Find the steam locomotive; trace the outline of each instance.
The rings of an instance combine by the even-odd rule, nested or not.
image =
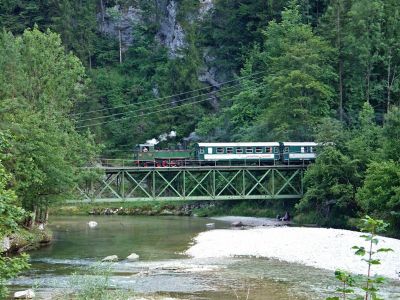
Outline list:
[[[252,164],[256,165],[279,164],[303,164],[312,162],[316,159],[318,143],[313,142],[243,142],[239,143],[195,143],[193,149],[182,149],[180,148],[172,150],[156,150],[154,144],[138,144],[135,148],[133,157],[135,165],[145,167],[165,167],[201,165],[231,165]]]

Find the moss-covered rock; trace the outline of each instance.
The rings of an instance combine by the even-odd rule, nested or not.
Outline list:
[[[10,236],[10,246],[9,253],[17,253],[26,251],[36,249],[48,244],[52,241],[53,236],[52,231],[47,228],[42,229],[42,231],[39,227],[35,226],[31,229],[22,228],[17,232]]]

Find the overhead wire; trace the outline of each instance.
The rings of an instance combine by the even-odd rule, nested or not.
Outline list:
[[[116,109],[121,108],[137,105],[163,100],[180,96],[190,93],[197,92],[202,90],[206,90],[211,88],[208,86],[206,87],[205,87],[188,91],[172,95],[169,95],[164,97],[160,97],[140,102],[127,104],[113,107],[111,108],[106,108],[95,110],[84,112],[73,114],[71,114],[72,117],[77,116],[100,112],[112,109]],[[219,83],[218,86],[220,87],[229,83],[237,81],[257,75],[262,74],[260,73],[265,73],[265,71],[260,71],[244,76],[238,77],[234,79],[227,81]]]
[[[192,101],[188,103],[185,103],[181,105],[175,107],[171,107],[158,110],[138,115],[134,115],[121,118],[117,119],[110,120],[102,122],[100,122],[92,124],[88,124],[75,127],[78,129],[91,127],[105,124],[113,122],[117,122],[133,118],[143,117],[149,115],[170,110],[181,108],[183,106],[199,103],[207,101],[211,99],[211,97],[209,97],[204,99],[196,101]],[[251,88],[257,87],[261,85],[263,83],[257,83],[259,84],[255,84],[250,87],[245,89],[241,89],[240,92],[249,90]],[[226,96],[237,92],[239,91],[230,91],[232,92],[225,93],[220,96]]]
[[[138,108],[138,109],[121,112],[107,115],[90,118],[80,120],[76,120],[77,123],[79,123],[96,120],[104,119],[112,117],[124,115],[133,112],[137,112],[144,111],[149,109],[153,109],[157,107],[161,107],[166,105],[170,105],[172,103],[166,102],[168,103],[163,103],[154,105],[150,107]],[[212,91],[210,92],[201,94],[174,101],[174,103],[179,103],[187,101],[191,99],[193,99],[208,95],[213,96],[216,92],[217,91]],[[234,88],[242,84],[240,83],[236,83],[236,84],[226,87],[223,91],[225,92],[226,90]],[[261,77],[257,77],[252,79],[258,79]]]

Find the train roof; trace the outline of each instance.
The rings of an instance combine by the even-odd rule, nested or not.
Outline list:
[[[267,146],[279,146],[279,143],[277,142],[247,142],[229,143],[225,143],[221,142],[223,143],[198,143],[198,146],[201,147],[247,147],[260,146],[258,147]]]
[[[314,142],[283,142],[282,144],[285,146],[318,146],[318,144]]]

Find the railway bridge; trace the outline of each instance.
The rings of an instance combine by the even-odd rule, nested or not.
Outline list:
[[[114,202],[155,201],[226,200],[291,199],[300,199],[303,194],[303,176],[307,165],[264,165],[260,164],[238,165],[221,165],[216,163],[212,165],[198,165],[194,164],[170,167],[140,167],[136,166],[108,164],[91,169],[99,173],[97,180],[89,180],[78,186],[76,200],[67,201],[71,203],[101,203]]]

